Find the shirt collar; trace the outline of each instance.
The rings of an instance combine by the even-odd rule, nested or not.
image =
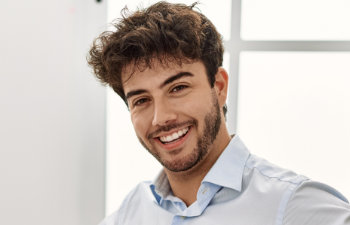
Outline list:
[[[207,182],[215,184],[224,187],[230,188],[241,192],[242,186],[242,181],[245,164],[250,154],[248,150],[240,139],[236,134],[231,140],[228,145],[222,153],[208,173],[203,180],[202,183]]]
[[[202,183],[206,182],[215,184],[220,186],[230,188],[241,192],[242,185],[242,181],[245,164],[250,154],[248,150],[240,139],[236,134],[231,140],[228,145],[219,157],[213,166],[207,174],[203,180]],[[158,204],[161,204],[164,198],[173,198],[172,193],[169,182],[165,173],[163,169],[150,186],[150,188]]]
[[[151,191],[159,205],[160,204],[161,204],[163,200],[164,197],[169,196],[170,193],[171,195],[171,190],[169,182],[165,173],[163,169],[161,171],[154,181],[150,185]]]

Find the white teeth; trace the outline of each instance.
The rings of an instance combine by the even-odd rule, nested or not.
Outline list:
[[[179,137],[180,136],[176,133],[173,133],[172,135],[172,139],[178,139]]]
[[[187,127],[183,129],[173,133],[167,136],[163,136],[159,138],[162,142],[170,142],[175,140],[187,133],[189,129],[188,127]]]

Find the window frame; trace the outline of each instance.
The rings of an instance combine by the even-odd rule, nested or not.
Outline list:
[[[229,68],[228,68],[230,76],[229,95],[228,101],[229,109],[227,119],[228,128],[231,133],[236,133],[238,120],[237,116],[238,107],[239,75],[240,53],[246,51],[275,51],[290,52],[294,51],[315,52],[325,52],[329,51],[336,52],[350,52],[350,41],[334,41],[298,40],[294,41],[286,40],[273,40],[269,41],[263,40],[242,40],[241,35],[242,7],[242,0],[232,0],[231,7],[231,28],[230,39],[225,41],[224,42],[225,51],[229,54],[230,59]]]

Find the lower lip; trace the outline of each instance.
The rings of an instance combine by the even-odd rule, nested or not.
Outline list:
[[[191,128],[193,127],[189,127],[189,129],[185,136],[184,136],[177,140],[173,142],[167,144],[163,144],[157,137],[156,139],[157,141],[161,146],[169,151],[177,149],[186,141],[191,131]]]

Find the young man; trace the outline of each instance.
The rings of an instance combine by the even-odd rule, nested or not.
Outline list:
[[[277,167],[249,153],[237,135],[232,136],[228,133],[225,122],[228,74],[222,67],[223,49],[221,37],[211,22],[202,14],[194,10],[194,5],[190,6],[160,2],[149,7],[124,16],[116,25],[116,32],[104,32],[94,43],[90,51],[89,62],[98,78],[103,82],[109,84],[128,106],[135,131],[141,143],[163,166],[163,170],[154,182],[139,184],[126,198],[119,210],[104,220],[100,225],[185,224],[205,224],[276,225],[337,225],[350,224],[350,207],[345,198],[331,187],[312,181],[305,177]]]

